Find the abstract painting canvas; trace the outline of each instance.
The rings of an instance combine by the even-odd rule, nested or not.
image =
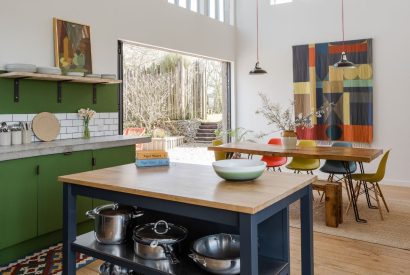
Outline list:
[[[70,22],[54,18],[53,21],[54,37],[55,59],[55,65],[61,68],[64,73],[71,72],[83,72],[87,74],[92,72],[91,46],[90,27],[86,25]]]
[[[351,41],[339,42],[299,45],[293,47],[293,71],[295,112],[305,114],[320,107],[325,103],[332,103],[332,107],[325,116],[313,119],[313,128],[297,129],[298,139],[329,140],[335,140],[355,142],[371,143],[373,139],[373,78],[372,39],[364,39]],[[335,68],[333,64],[339,61],[343,50],[347,53],[348,60],[356,64],[356,68]]]

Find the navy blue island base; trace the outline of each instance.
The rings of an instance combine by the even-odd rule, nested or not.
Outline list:
[[[211,234],[220,233],[221,228],[230,228],[231,232],[240,234],[240,249],[241,275],[272,274],[290,274],[289,205],[300,199],[301,233],[301,270],[304,275],[314,274],[313,261],[313,231],[312,208],[312,190],[310,184],[304,186],[253,214],[163,199],[124,191],[112,191],[107,184],[99,186],[98,182],[83,184],[78,179],[83,175],[93,173],[94,177],[100,170],[111,175],[121,171],[109,170],[113,169],[125,169],[129,171],[137,168],[123,167],[119,166],[90,172],[60,177],[60,181],[63,181],[64,199],[63,246],[63,274],[76,274],[75,252],[78,252],[134,270],[139,274],[169,274],[139,262],[133,252],[132,244],[116,245],[102,245],[97,243],[92,232],[77,237],[76,228],[76,202],[77,196],[84,196],[111,201],[128,205],[134,205],[145,210],[175,217],[186,221],[184,225],[189,230],[195,228],[195,221],[200,221],[203,229]],[[186,257],[181,256],[181,262],[175,269],[174,273],[183,275],[209,274],[198,267]],[[189,169],[194,169],[196,165],[190,165]],[[136,172],[136,178],[141,173]],[[69,176],[75,176],[72,181]],[[313,182],[315,177],[311,177]],[[173,167],[169,169],[177,169]]]

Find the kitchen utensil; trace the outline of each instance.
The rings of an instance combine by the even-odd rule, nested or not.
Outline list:
[[[109,204],[94,208],[94,209],[86,212],[86,216],[94,220],[94,231],[96,240],[100,243],[105,244],[117,244],[124,243],[126,239],[127,228],[130,221],[134,218],[142,216],[144,214],[140,211],[138,211],[133,207],[123,205],[113,204]]]
[[[244,159],[229,159],[225,160],[215,161],[212,165],[217,175],[226,180],[233,181],[247,181],[256,179],[262,175],[266,168],[266,163],[262,161],[258,160]]]
[[[240,240],[239,235],[235,235],[222,233],[203,237],[194,242],[192,248],[192,254],[188,255],[194,262],[206,271],[216,274],[240,274]]]
[[[6,64],[5,67],[6,71],[11,72],[27,72],[32,73],[36,72],[37,69],[35,65],[31,64],[19,64],[15,63],[17,64]]]
[[[1,125],[0,132],[8,132],[8,126],[6,122],[2,122]]]
[[[61,69],[58,67],[37,67],[37,73],[44,74],[50,74],[61,75],[62,73]]]
[[[162,220],[155,223],[150,223],[138,226],[133,230],[134,250],[136,255],[142,258],[152,260],[169,259],[172,264],[180,263],[174,253],[174,245],[184,240],[188,236],[188,231],[184,227],[175,225]]]
[[[73,76],[84,77],[84,72],[67,72],[66,75],[69,76]]]
[[[46,112],[42,112],[42,113],[37,114],[34,118],[32,122],[32,126],[34,134],[38,137],[37,138],[43,141],[51,141],[55,139],[56,139],[60,132],[60,125],[58,120],[54,114]]]

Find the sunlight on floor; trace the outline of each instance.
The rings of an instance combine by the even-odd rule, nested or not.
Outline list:
[[[210,144],[203,144],[195,143],[193,144],[185,144],[179,147],[172,149],[168,150],[169,157],[171,162],[186,163],[206,165],[211,165],[214,160],[214,154],[212,151],[208,151],[207,148]]]

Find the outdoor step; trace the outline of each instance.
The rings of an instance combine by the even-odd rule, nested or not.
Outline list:
[[[218,128],[217,125],[204,125],[202,123],[199,127],[199,129],[217,129]]]
[[[216,138],[214,137],[197,137],[196,136],[195,141],[205,141],[210,142],[214,140]]]
[[[198,129],[197,133],[214,133],[215,131],[215,129]]]
[[[211,144],[211,142],[209,141],[207,141],[195,140],[195,143],[209,144]]]
[[[218,125],[218,123],[212,122],[201,122],[202,125]]]
[[[211,137],[216,138],[216,135],[213,133],[197,133],[196,137]]]

